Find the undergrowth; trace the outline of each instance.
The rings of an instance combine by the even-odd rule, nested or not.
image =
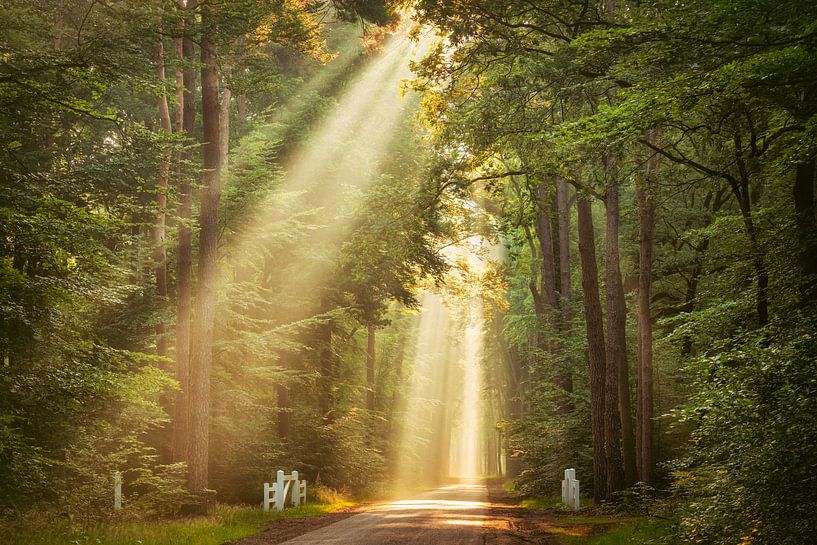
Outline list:
[[[299,518],[320,515],[353,505],[347,501],[338,501],[333,503],[312,503],[278,512],[265,512],[259,508],[218,505],[209,516],[161,521],[112,521],[83,525],[66,520],[41,514],[3,521],[0,527],[0,542],[9,545],[218,545],[260,532],[266,522],[287,518]]]

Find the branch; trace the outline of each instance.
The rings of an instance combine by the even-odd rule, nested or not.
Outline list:
[[[722,178],[734,184],[737,184],[737,180],[733,176],[726,172],[717,171],[700,163],[682,156],[676,156],[668,152],[664,149],[644,139],[639,139],[638,142],[650,148],[654,151],[660,154],[674,162],[679,164],[683,164],[691,167],[710,176]]]

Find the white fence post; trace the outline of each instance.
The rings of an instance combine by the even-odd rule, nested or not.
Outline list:
[[[275,491],[275,509],[279,511],[283,510],[284,506],[285,493],[284,484],[284,474],[283,470],[278,470],[276,476]]]
[[[280,511],[285,508],[288,494],[290,495],[290,503],[294,508],[306,503],[306,480],[300,480],[298,471],[293,471],[290,475],[286,475],[283,470],[276,471],[276,480],[272,484],[265,482],[263,488],[263,507],[265,511],[269,511],[272,506],[276,511]]]
[[[575,477],[575,469],[571,468],[564,471],[564,479],[562,482],[562,502],[571,507],[574,511],[578,511],[580,508],[580,491],[579,482]]]
[[[119,471],[115,471],[114,476],[114,510],[118,511],[122,509],[122,476]]]
[[[300,502],[300,483],[298,471],[293,471],[291,475],[292,480],[291,491],[291,503],[293,507],[298,507]]]

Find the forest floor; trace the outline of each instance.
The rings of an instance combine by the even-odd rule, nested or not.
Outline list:
[[[407,500],[359,505],[324,515],[300,519],[284,519],[270,522],[263,532],[237,542],[233,545],[312,545],[325,543],[379,545],[403,543],[424,544],[460,544],[519,545],[523,544],[568,545],[603,543],[638,543],[633,528],[641,523],[638,519],[606,515],[593,509],[585,509],[578,515],[555,507],[547,502],[522,501],[519,496],[503,489],[501,481],[489,479],[484,483],[466,483],[434,489]],[[620,541],[615,534],[622,534]]]
[[[42,513],[7,521],[0,518],[0,544],[19,545],[249,545],[323,545],[329,543],[363,545],[413,544],[419,545],[515,545],[535,543],[549,545],[638,545],[655,543],[670,530],[668,522],[653,518],[610,515],[594,508],[584,508],[578,514],[567,511],[557,499],[523,498],[504,489],[500,479],[467,483],[455,483],[413,495],[408,499],[357,504],[352,505],[347,502],[313,503],[297,508],[267,513],[256,507],[218,505],[208,517],[193,517],[160,521],[114,520],[85,524]]]

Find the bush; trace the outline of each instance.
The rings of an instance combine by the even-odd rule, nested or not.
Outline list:
[[[697,393],[683,413],[685,418],[697,420],[698,427],[693,436],[693,448],[689,457],[675,473],[677,492],[691,498],[683,516],[683,531],[686,538],[695,542],[725,545],[741,542],[761,544],[792,545],[812,542],[817,532],[817,430],[814,419],[817,409],[817,336],[813,330],[814,321],[793,315],[786,322],[767,329],[765,336],[755,336],[713,356],[700,359],[693,370],[698,378]]]

